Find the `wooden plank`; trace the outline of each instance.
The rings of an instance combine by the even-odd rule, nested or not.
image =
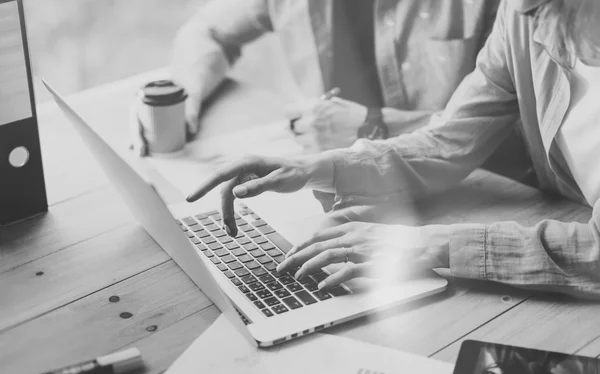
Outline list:
[[[170,359],[184,349],[183,345],[200,333],[197,326],[184,325],[186,330],[190,330],[187,334],[179,328],[171,332],[170,328],[194,314],[193,322],[198,322],[198,317],[205,319],[207,323],[216,316],[213,310],[203,314],[197,313],[210,306],[211,302],[179,268],[174,262],[170,261],[104,289],[0,335],[0,366],[4,373],[38,373],[102,355],[132,343],[140,348],[146,360],[153,362],[155,353],[161,349]],[[174,344],[177,340],[161,340],[165,335],[174,338],[175,331],[187,339],[179,339],[180,345]],[[138,346],[140,340],[147,342]],[[158,340],[152,336],[160,334]],[[131,313],[130,317],[122,313]],[[149,343],[154,349],[150,350]]]
[[[466,339],[473,339],[569,353],[584,351],[584,347],[600,337],[600,304],[589,302],[585,302],[566,297],[554,295],[537,295],[489,322],[433,356],[435,358],[447,361],[452,361],[456,359],[462,342]]]
[[[328,333],[339,335],[425,356],[430,355],[448,345],[499,315],[513,308],[525,299],[527,293],[508,287],[480,282],[456,281],[444,293],[403,306],[362,318],[328,330]],[[447,361],[453,361],[442,356]]]
[[[48,213],[8,226],[0,227],[0,274],[17,267],[78,243],[102,234],[134,220],[123,202],[111,188],[105,188],[55,206],[51,207]]]
[[[48,312],[136,274],[169,260],[168,256],[139,225],[127,225],[121,228],[104,234],[91,240],[83,242],[0,274],[0,299],[2,303],[0,310],[0,331]]]
[[[216,320],[220,313],[217,307],[213,305],[184,319],[179,321],[167,329],[163,329],[158,331],[154,334],[146,336],[130,345],[137,348],[142,352],[146,369],[144,374],[156,374],[163,373],[192,343],[196,339]],[[226,342],[218,342],[215,344],[222,344],[226,350]]]

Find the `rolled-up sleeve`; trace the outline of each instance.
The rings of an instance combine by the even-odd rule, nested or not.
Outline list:
[[[423,196],[442,191],[458,183],[485,161],[508,135],[519,116],[519,109],[508,56],[509,51],[504,33],[503,11],[499,10],[498,19],[489,38],[477,59],[475,71],[468,75],[455,92],[443,113],[439,115],[434,115],[427,127],[383,141],[358,140],[350,149],[331,151],[335,167],[334,180],[338,203],[348,200],[369,200],[398,195],[410,199],[417,199]]]
[[[174,78],[192,94],[201,93],[204,97],[210,94],[224,77],[233,63],[240,57],[242,48],[246,44],[273,29],[270,17],[268,0],[220,0],[212,1],[200,8],[180,30],[176,38],[171,67]]]

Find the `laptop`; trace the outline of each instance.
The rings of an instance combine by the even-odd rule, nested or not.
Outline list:
[[[149,234],[227,317],[240,333],[253,345],[263,347],[274,345],[387,308],[438,293],[446,289],[447,281],[436,275],[400,282],[377,288],[366,288],[361,286],[360,280],[353,280],[328,292],[318,291],[317,284],[329,274],[327,270],[322,270],[299,282],[293,276],[294,272],[279,274],[274,270],[293,246],[256,212],[243,203],[237,207],[236,218],[240,233],[234,238],[228,236],[221,228],[221,216],[217,210],[195,211],[196,205],[186,203],[168,207],[155,190],[113,150],[51,86],[44,81],[45,85],[60,108],[79,134],[135,217]]]

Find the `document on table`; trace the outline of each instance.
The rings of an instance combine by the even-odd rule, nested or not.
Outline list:
[[[27,75],[24,45],[21,32],[21,28],[18,9],[16,0],[8,3],[0,4],[0,126],[32,117],[32,113],[29,88]]]
[[[327,334],[316,333],[270,348],[262,349],[251,346],[235,329],[222,314],[172,365],[165,374],[230,373],[264,374],[295,373],[359,374],[424,373],[451,374],[454,365],[424,357],[346,338]]]

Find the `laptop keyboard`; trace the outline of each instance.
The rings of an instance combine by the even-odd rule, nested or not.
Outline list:
[[[293,277],[297,269],[281,274],[277,273],[276,268],[285,259],[285,255],[294,247],[263,220],[243,204],[235,217],[239,232],[235,238],[228,236],[222,228],[222,219],[219,212],[213,211],[176,221],[190,240],[202,254],[208,258],[238,289],[249,300],[266,316],[269,317],[350,293],[344,286],[335,287],[328,292],[319,291],[317,284],[329,276],[322,270],[311,274],[301,281]]]

